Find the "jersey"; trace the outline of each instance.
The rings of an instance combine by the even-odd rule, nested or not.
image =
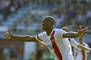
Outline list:
[[[89,51],[87,50],[82,50],[81,48],[77,48],[78,50],[78,54],[76,58],[76,60],[87,60],[87,58]],[[83,45],[88,48],[90,47],[84,42]],[[76,54],[76,50],[75,48],[75,52]]]
[[[70,40],[68,39],[69,40],[71,45],[75,45],[77,48],[77,45],[81,45],[73,38],[70,38]]]
[[[74,51],[75,47],[76,49],[78,45],[80,45],[74,38],[70,38],[68,39],[70,42],[72,49],[73,57],[75,55]],[[76,46],[73,46],[71,45],[75,45]]]
[[[43,32],[39,34],[36,38],[39,39],[43,40],[48,46],[48,48],[53,55],[54,53],[55,59],[56,60],[58,60],[58,58],[55,53],[53,48],[51,40],[50,40],[52,32],[55,31],[54,35],[55,41],[59,49],[61,54],[62,54],[62,58],[64,58],[61,60],[74,60],[72,53],[72,51],[70,43],[68,40],[68,38],[64,38],[62,35],[67,32],[63,31],[65,30],[57,29],[53,29],[53,30],[49,36],[45,33],[47,32]]]

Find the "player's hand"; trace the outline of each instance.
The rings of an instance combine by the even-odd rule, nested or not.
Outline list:
[[[78,35],[79,37],[83,37],[88,30],[88,27],[87,27],[83,29],[82,30],[82,26],[79,27]]]
[[[12,37],[12,35],[10,31],[9,31],[5,33],[4,37],[8,39],[11,39]]]
[[[91,48],[88,49],[91,51]]]
[[[91,48],[88,48],[82,45],[78,45],[77,47],[82,49],[85,50],[91,51]]]
[[[90,51],[91,51],[91,48],[86,48]]]

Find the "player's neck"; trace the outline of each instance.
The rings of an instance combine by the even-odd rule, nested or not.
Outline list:
[[[48,30],[46,32],[49,37],[50,33],[51,35],[52,29]]]

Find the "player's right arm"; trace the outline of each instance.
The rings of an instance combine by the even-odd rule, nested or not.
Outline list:
[[[5,33],[5,38],[9,39],[10,40],[16,40],[24,42],[38,42],[38,39],[36,39],[36,36],[13,36],[9,31]]]

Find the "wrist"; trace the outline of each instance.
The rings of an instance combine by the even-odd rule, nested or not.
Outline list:
[[[76,37],[79,37],[79,35],[80,34],[76,33]]]

